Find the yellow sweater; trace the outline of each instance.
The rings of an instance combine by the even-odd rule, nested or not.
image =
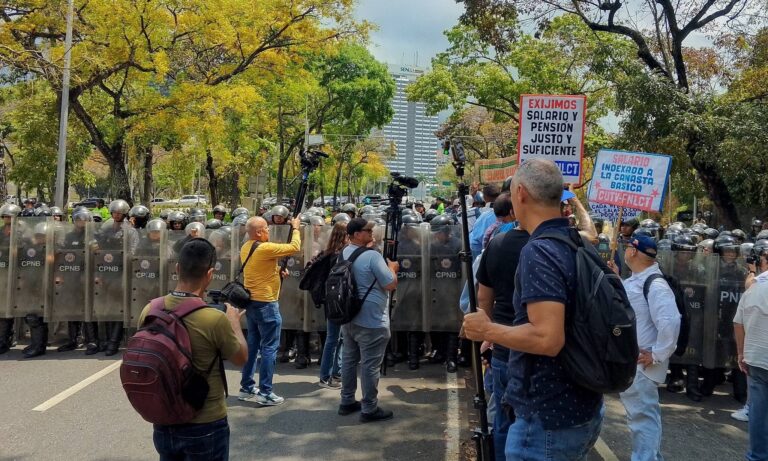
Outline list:
[[[292,238],[290,243],[284,244],[269,242],[262,242],[254,252],[243,272],[243,282],[246,288],[250,290],[252,300],[263,302],[273,302],[278,300],[281,281],[279,271],[278,260],[299,252],[301,247],[300,232],[292,230]],[[241,248],[240,254],[241,264],[246,260],[252,244],[254,244],[254,240],[248,240]]]

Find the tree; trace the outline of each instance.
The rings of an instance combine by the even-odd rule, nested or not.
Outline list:
[[[132,200],[126,166],[126,135],[143,115],[174,109],[168,98],[179,92],[194,95],[205,88],[230,85],[250,73],[281,66],[300,57],[300,52],[313,49],[347,36],[365,34],[366,24],[355,24],[350,18],[351,0],[280,0],[260,2],[229,0],[219,2],[155,0],[136,2],[125,0],[90,0],[76,5],[72,55],[71,109],[86,129],[91,142],[109,163],[116,197]],[[29,5],[16,3],[0,5],[0,64],[11,69],[18,77],[45,79],[57,92],[60,88],[66,2],[39,1]]]
[[[681,142],[681,149],[675,149],[677,162],[689,165],[695,171],[709,197],[718,209],[726,225],[736,226],[739,221],[734,192],[727,182],[716,158],[704,154],[717,151],[707,141],[696,121],[701,121],[714,98],[711,92],[712,80],[704,77],[699,79],[692,78],[691,71],[706,51],[685,47],[685,42],[692,34],[704,32],[718,40],[732,30],[743,30],[750,27],[749,21],[759,20],[761,15],[753,15],[763,6],[758,2],[747,0],[691,0],[676,3],[669,0],[657,0],[628,4],[617,1],[596,2],[591,0],[524,0],[512,2],[504,0],[463,0],[469,7],[487,13],[490,5],[513,5],[517,11],[534,18],[547,18],[568,16],[577,18],[592,31],[625,38],[631,41],[639,63],[643,66],[648,75],[631,78],[620,90],[630,94],[618,97],[630,101],[638,101],[631,96],[642,92],[653,101],[649,104],[640,103],[640,107],[622,105],[624,115],[633,122],[644,119],[655,126],[667,130],[653,132],[651,141],[676,138]],[[641,127],[624,124],[625,132]],[[661,93],[648,93],[653,88]]]

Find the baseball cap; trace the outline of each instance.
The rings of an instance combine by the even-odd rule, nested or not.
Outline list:
[[[652,258],[656,258],[657,254],[657,245],[655,241],[651,238],[645,235],[636,235],[631,238],[629,242],[634,248]]]
[[[572,192],[568,190],[563,190],[563,192],[561,198],[561,202],[564,202],[577,196]]]
[[[363,218],[359,217],[351,220],[347,225],[347,234],[351,236],[358,232],[365,230],[372,230],[375,226],[375,221],[369,221]]]

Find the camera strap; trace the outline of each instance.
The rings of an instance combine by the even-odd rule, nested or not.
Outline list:
[[[235,280],[239,280],[239,279],[243,272],[246,265],[256,249],[259,246],[260,242],[256,241],[254,241],[250,249],[247,257],[240,269],[240,270],[235,278]]]

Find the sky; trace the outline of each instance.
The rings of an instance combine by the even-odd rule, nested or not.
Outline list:
[[[356,19],[364,19],[377,25],[379,29],[371,34],[370,52],[380,61],[393,64],[404,64],[428,67],[433,56],[447,48],[448,43],[442,32],[456,24],[463,11],[463,6],[452,0],[359,0],[355,13]]]

